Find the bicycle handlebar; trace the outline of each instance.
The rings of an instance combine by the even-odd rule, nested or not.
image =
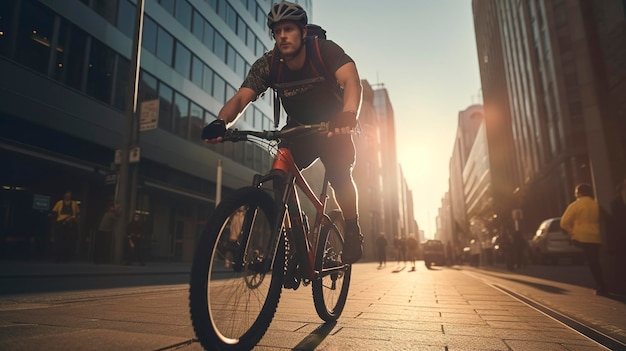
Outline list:
[[[298,134],[311,133],[327,133],[329,129],[328,130],[329,123],[323,122],[318,124],[302,125],[297,126],[281,130],[261,131],[246,130],[228,129],[222,141],[229,141],[233,142],[244,141],[249,141],[248,136],[252,136],[258,138],[268,140],[278,140],[282,138],[294,136]]]

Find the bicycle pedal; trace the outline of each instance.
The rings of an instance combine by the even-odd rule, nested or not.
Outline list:
[[[300,281],[294,278],[295,279],[286,279],[283,283],[283,287],[287,289],[291,289],[296,290],[298,289],[300,285]]]

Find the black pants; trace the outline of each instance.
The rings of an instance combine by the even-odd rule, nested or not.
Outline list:
[[[606,283],[605,285],[602,269],[599,258],[600,244],[594,243],[579,243],[579,245],[584,251],[588,265],[593,277],[596,284],[596,288],[599,290],[606,291]]]

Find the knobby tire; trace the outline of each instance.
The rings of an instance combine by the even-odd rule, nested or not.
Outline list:
[[[344,226],[344,223],[340,212],[332,212],[330,215],[331,222],[322,226],[317,244],[317,248],[315,264],[314,268],[316,272],[322,272],[321,279],[313,279],[312,290],[314,303],[318,316],[323,320],[327,322],[336,321],[340,316],[345,306],[349,289],[351,274],[351,265],[347,265],[342,262],[341,257],[344,242],[342,234]],[[323,274],[324,270],[332,269],[340,266],[342,269],[330,274]]]
[[[280,298],[283,278],[284,254],[284,246],[279,246],[275,256],[270,244],[274,239],[276,220],[276,209],[272,198],[266,191],[253,187],[247,187],[235,191],[222,201],[211,216],[204,231],[199,239],[192,264],[189,293],[189,303],[192,325],[200,343],[207,350],[250,350],[257,344],[266,332],[274,316]],[[265,264],[274,257],[274,265]],[[246,234],[246,223],[252,223],[250,227]]]

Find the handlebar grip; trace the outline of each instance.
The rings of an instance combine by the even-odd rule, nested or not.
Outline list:
[[[224,142],[227,141],[235,142],[244,141],[248,141],[248,136],[246,133],[242,133],[235,129],[234,130],[228,129],[225,134],[222,141]]]

